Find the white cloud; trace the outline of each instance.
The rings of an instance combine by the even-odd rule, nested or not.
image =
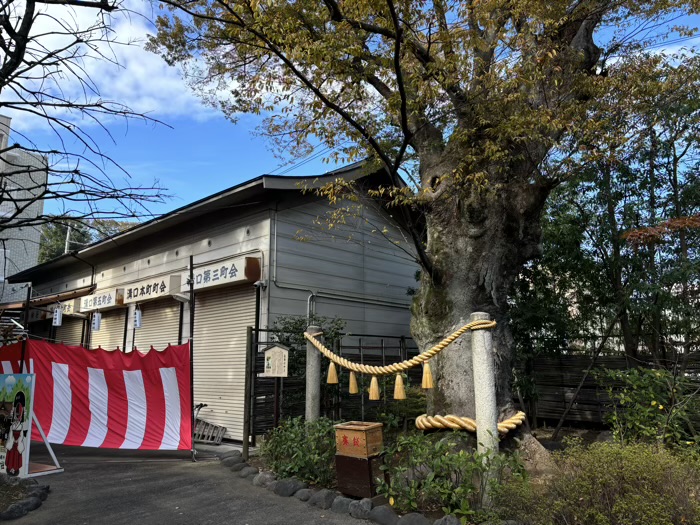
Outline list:
[[[64,68],[51,84],[50,89],[62,92],[64,97],[80,102],[109,101],[125,105],[134,112],[167,122],[168,118],[186,116],[201,120],[220,114],[204,104],[186,85],[179,70],[169,66],[156,54],[147,51],[143,48],[148,36],[155,32],[149,19],[152,15],[149,3],[141,0],[126,0],[119,9],[108,15],[95,9],[50,5],[44,7],[32,32],[39,36],[38,41],[45,49],[55,49],[70,42],[65,29],[72,31],[78,28],[84,31],[94,26],[105,15],[111,31],[105,39],[96,44],[97,49],[107,58],[100,57],[86,47],[81,47],[89,53],[78,62],[83,70],[78,76],[88,79],[85,84]],[[44,128],[48,125],[43,119],[10,111],[2,110],[13,117],[13,128],[22,132],[29,132],[38,128]],[[91,126],[90,121],[78,121],[78,115],[69,118],[80,126]],[[11,96],[6,88],[1,96],[6,100]],[[67,111],[59,110],[55,113],[66,117]],[[112,117],[108,117],[101,122],[108,123]],[[23,81],[27,87],[31,82]]]

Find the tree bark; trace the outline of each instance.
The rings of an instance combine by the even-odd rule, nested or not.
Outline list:
[[[461,195],[450,196],[427,212],[427,250],[435,264],[433,276],[423,272],[420,289],[412,306],[412,333],[421,349],[425,350],[468,322],[471,312],[486,311],[498,324],[493,333],[497,400],[501,413],[512,411],[511,368],[513,339],[508,322],[508,294],[512,283],[525,262],[541,253],[541,235],[540,218],[550,188],[534,184],[525,183]],[[471,349],[471,334],[466,333],[435,357],[432,364],[436,386],[429,394],[429,413],[434,414],[451,414],[474,417],[475,411]]]

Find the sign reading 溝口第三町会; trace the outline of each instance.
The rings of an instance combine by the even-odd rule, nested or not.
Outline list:
[[[35,374],[0,374],[0,473],[4,473],[10,476],[24,477],[28,475],[29,456],[33,407],[33,400]]]

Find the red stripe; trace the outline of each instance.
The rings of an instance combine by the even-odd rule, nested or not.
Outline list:
[[[192,416],[191,379],[189,361],[189,347],[187,353],[179,354],[186,358],[179,360],[176,366],[176,371],[180,396],[181,417],[180,426],[180,440],[178,450],[188,450],[192,448]]]
[[[91,415],[89,405],[89,378],[87,368],[79,365],[69,365],[69,376],[71,392],[71,418],[68,433],[63,444],[68,445],[79,446],[84,442],[88,432],[91,420]]]
[[[52,424],[53,408],[53,393],[54,385],[51,361],[48,359],[40,359],[33,355],[34,363],[35,382],[34,401],[33,405],[34,414],[41,426],[44,434],[48,436]],[[36,426],[32,425],[32,439],[39,441],[41,437]]]
[[[140,449],[152,450],[160,447],[163,438],[165,426],[165,401],[162,381],[159,368],[149,368],[142,370],[144,383],[147,407],[147,421],[144,438]]]
[[[119,448],[124,441],[128,420],[128,402],[124,380],[123,371],[121,370],[105,369],[105,376],[108,392],[108,431],[105,440],[100,448]]]

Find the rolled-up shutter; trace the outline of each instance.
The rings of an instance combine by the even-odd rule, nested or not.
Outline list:
[[[102,312],[100,331],[92,331],[91,338],[90,348],[95,349],[99,347],[106,350],[124,349],[124,342],[126,318],[127,309],[118,309]]]
[[[250,285],[239,287],[196,293],[194,332],[194,391],[195,403],[205,403],[209,405],[201,410],[200,417],[209,422],[227,427],[226,438],[242,440],[243,431],[244,382],[246,354],[246,327],[255,325],[255,289]]]
[[[33,336],[39,339],[49,339],[51,335],[52,321],[50,320],[41,320],[29,324],[29,331],[30,337]]]
[[[139,304],[142,314],[142,326],[134,330],[134,346],[144,352],[149,350],[152,345],[157,350],[164,350],[168,344],[177,345],[179,333],[181,304],[170,297],[166,299]]]
[[[56,337],[55,335],[56,342],[72,346],[79,346],[82,344],[83,328],[83,319],[73,318],[64,315],[62,319],[62,325],[56,328]]]

